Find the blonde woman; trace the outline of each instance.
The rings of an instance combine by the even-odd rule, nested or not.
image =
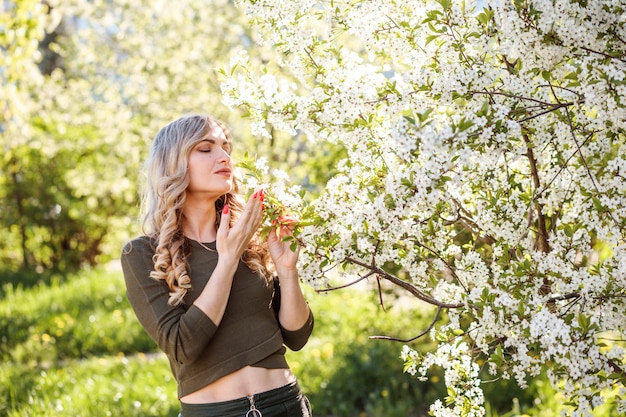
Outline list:
[[[185,115],[162,128],[155,137],[146,165],[147,180],[142,198],[144,235],[131,240],[123,249],[121,259],[129,300],[142,326],[167,356],[177,383],[182,417],[310,417],[310,407],[285,359],[285,346],[297,351],[305,345],[313,329],[313,317],[301,290],[296,265],[298,255],[281,239],[291,233],[288,227],[280,226],[270,234],[266,242],[261,242],[258,233],[264,210],[264,192],[260,189],[245,202],[240,200],[231,157],[232,138],[225,125],[210,115]]]

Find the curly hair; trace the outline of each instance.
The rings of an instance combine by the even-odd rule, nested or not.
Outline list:
[[[189,155],[196,144],[206,139],[216,127],[221,129],[229,143],[233,142],[228,128],[224,123],[208,115],[193,114],[183,116],[171,122],[160,130],[155,137],[147,160],[144,166],[146,183],[144,184],[141,201],[143,216],[143,231],[155,245],[154,268],[150,275],[154,279],[166,281],[170,291],[169,305],[179,305],[191,286],[191,278],[188,273],[186,258],[189,254],[182,228],[182,216],[189,179],[187,172]],[[251,240],[242,257],[243,261],[254,271],[260,275],[269,283],[272,278],[269,252],[257,233]],[[244,209],[244,203],[237,195],[239,187],[235,177],[230,192],[220,197],[215,203],[217,216],[216,229],[219,225],[223,207],[228,204],[231,214],[231,227]]]

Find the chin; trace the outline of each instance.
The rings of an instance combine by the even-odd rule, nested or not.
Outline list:
[[[224,194],[226,194],[230,193],[234,191],[233,181],[229,179],[227,187],[224,188]]]

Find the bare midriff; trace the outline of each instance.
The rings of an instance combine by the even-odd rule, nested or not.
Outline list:
[[[284,386],[296,380],[295,377],[289,369],[270,369],[250,366],[246,366],[192,393],[180,398],[181,403],[194,404],[211,403],[231,400],[252,395]]]

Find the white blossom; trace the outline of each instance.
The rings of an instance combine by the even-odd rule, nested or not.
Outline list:
[[[311,205],[316,223],[303,229],[302,277],[318,286],[339,264],[348,263],[347,274],[366,274],[367,265],[394,265],[426,302],[447,304],[448,321],[429,330],[439,343],[436,351],[421,355],[405,346],[402,353],[409,372],[423,379],[432,365],[443,366],[451,401],[449,406],[437,400],[430,409],[433,416],[484,415],[483,401],[474,355],[486,355],[489,372],[527,387],[528,379],[545,371],[553,384],[578,405],[566,411],[583,416],[602,403],[601,390],[610,387],[608,359],[623,363],[623,351],[599,348],[602,333],[623,334],[626,321],[622,290],[626,287],[625,200],[626,65],[623,59],[626,21],[617,1],[586,2],[535,0],[524,2],[490,1],[488,10],[473,10],[474,2],[417,0],[324,3],[268,0],[242,3],[267,39],[285,53],[280,64],[284,81],[244,65],[223,82],[227,102],[248,109],[254,129],[266,134],[268,124],[286,132],[304,132],[313,140],[342,144],[348,155],[336,168],[336,173]],[[503,349],[502,363],[491,359],[496,345]],[[471,322],[459,336],[455,333],[469,318]]]

